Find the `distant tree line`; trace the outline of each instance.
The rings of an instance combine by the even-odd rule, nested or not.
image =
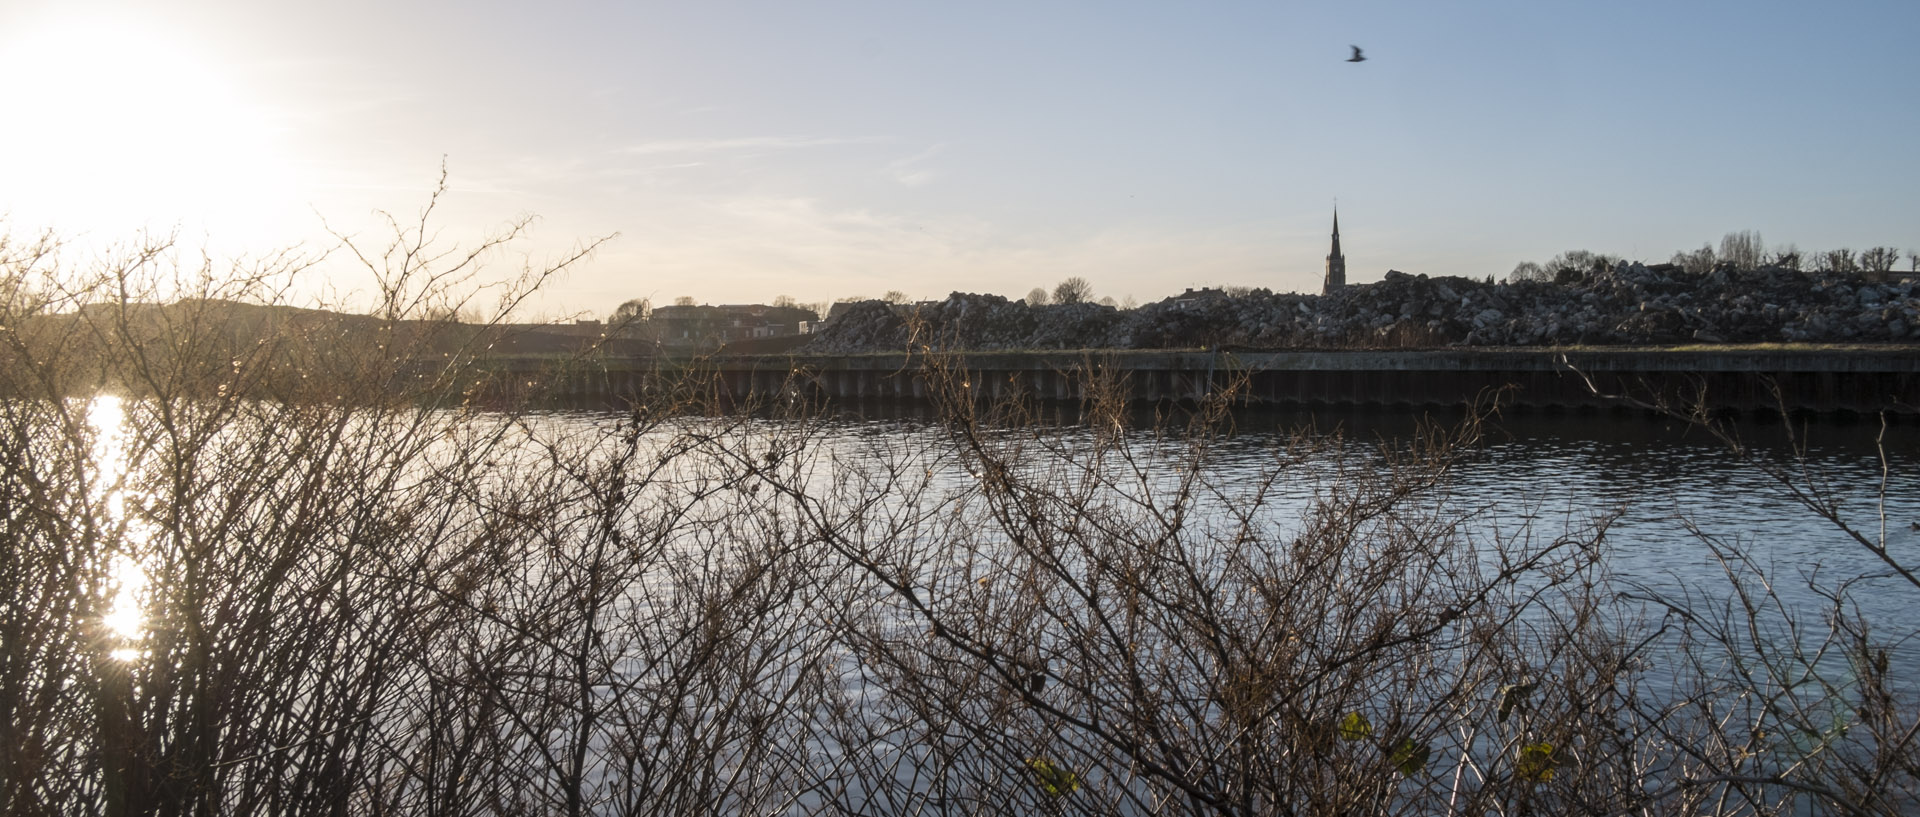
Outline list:
[[[1724,264],[1736,269],[1772,268],[1795,271],[1883,276],[1892,272],[1904,256],[1911,271],[1920,272],[1920,250],[1902,250],[1889,246],[1877,246],[1858,251],[1846,247],[1817,252],[1803,251],[1792,242],[1768,248],[1757,230],[1727,232],[1716,245],[1704,242],[1698,249],[1676,251],[1666,262],[1690,274],[1705,274]],[[1574,248],[1542,261],[1521,261],[1507,276],[1508,282],[1574,282],[1587,275],[1608,270],[1629,259],[1616,254]],[[1109,296],[1096,298],[1092,283],[1083,276],[1069,276],[1051,287],[1034,286],[1023,299],[1031,307],[1093,303],[1120,309],[1135,309],[1139,303],[1130,295],[1119,301]],[[652,310],[650,299],[640,298],[623,302],[608,318],[609,324],[628,325],[649,320]],[[772,306],[810,309],[824,319],[833,303],[856,303],[876,299],[861,294],[839,297],[833,302],[800,303],[790,295],[775,296]],[[914,302],[903,290],[889,290],[876,300],[899,306]],[[1221,290],[1230,296],[1242,297],[1252,292],[1250,287],[1228,287]],[[698,302],[690,295],[674,298],[674,306],[694,306]]]
[[[1758,231],[1743,230],[1724,234],[1717,248],[1708,242],[1697,249],[1676,252],[1667,262],[1691,274],[1704,274],[1723,264],[1740,269],[1776,268],[1796,271],[1883,275],[1891,273],[1904,254],[1895,247],[1878,246],[1857,252],[1847,247],[1818,252],[1803,252],[1794,244],[1779,245],[1768,251]],[[1557,281],[1610,268],[1624,260],[1621,256],[1582,250],[1564,252],[1543,262],[1523,261],[1507,276],[1509,281]],[[1920,271],[1920,251],[1908,250],[1905,255],[1913,271]]]
[[[1877,246],[1858,251],[1846,247],[1807,253],[1791,242],[1768,249],[1759,231],[1741,230],[1724,234],[1717,246],[1705,242],[1697,249],[1676,251],[1666,263],[1693,275],[1706,274],[1723,265],[1738,269],[1771,268],[1796,271],[1883,276],[1892,272],[1904,255],[1911,271],[1920,272],[1920,250],[1902,251],[1892,246]],[[1509,282],[1571,283],[1587,275],[1608,270],[1627,260],[1621,255],[1574,248],[1541,262],[1528,260],[1518,263],[1506,277]],[[1024,302],[1033,307],[1095,303],[1121,309],[1134,309],[1138,304],[1131,295],[1121,303],[1110,297],[1095,298],[1093,284],[1083,276],[1068,276],[1053,287],[1036,286],[1025,295]],[[609,324],[628,325],[649,320],[652,309],[649,299],[641,298],[623,302],[608,318]],[[824,319],[832,306],[827,301],[803,304],[787,294],[775,297],[772,306],[808,308]],[[903,290],[889,290],[877,300],[897,306],[913,302]],[[873,300],[863,294],[838,298],[834,303],[854,303]],[[683,295],[674,299],[674,306],[696,306],[695,298]],[[1247,287],[1229,287],[1223,291],[1232,296],[1243,296],[1252,291]]]

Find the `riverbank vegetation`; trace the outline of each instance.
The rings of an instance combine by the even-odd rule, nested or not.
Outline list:
[[[0,725],[0,809],[10,814],[1687,814],[1910,813],[1920,806],[1920,692],[1894,671],[1915,632],[1868,625],[1853,600],[1859,589],[1920,595],[1911,560],[1835,504],[1820,477],[1761,457],[1787,490],[1885,566],[1874,575],[1780,574],[1707,530],[1696,540],[1726,565],[1726,584],[1680,591],[1622,583],[1608,571],[1608,515],[1555,523],[1461,503],[1448,492],[1448,470],[1477,445],[1493,401],[1461,421],[1361,449],[1307,430],[1268,451],[1258,478],[1223,480],[1211,466],[1232,432],[1231,391],[1139,429],[1110,384],[1094,383],[1080,427],[1046,426],[1020,398],[982,402],[955,359],[933,355],[924,373],[939,404],[939,446],[908,445],[881,434],[828,446],[827,415],[804,401],[730,408],[697,376],[674,382],[590,423],[472,399],[478,350],[430,333],[339,337],[293,322],[243,344],[215,311],[139,319],[149,295],[281,304],[299,258],[234,268],[173,264],[167,246],[144,247],[92,270],[52,269],[48,243],[0,243],[6,295],[0,329]],[[393,253],[365,255],[399,323],[459,304],[477,282],[405,227]],[[506,283],[493,322],[561,264]],[[1825,601],[1818,610],[1782,600],[1794,580]],[[1282,486],[1313,486],[1305,505],[1278,501]]]

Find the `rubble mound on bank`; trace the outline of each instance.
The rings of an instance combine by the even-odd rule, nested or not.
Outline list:
[[[1912,278],[1876,283],[1851,274],[1811,273],[1782,269],[1739,270],[1724,266],[1706,274],[1690,274],[1672,266],[1622,263],[1611,269],[1562,276],[1561,281],[1500,283],[1389,272],[1381,282],[1350,286],[1327,295],[1275,293],[1262,289],[1232,294],[1216,290],[1189,293],[1131,310],[1086,303],[1035,307],[994,295],[954,293],[941,302],[909,306],[864,302],[826,326],[802,351],[825,354],[920,350],[1142,349],[1212,347],[1277,348],[1425,348],[1451,346],[1627,345],[1689,343],[1818,342],[1851,343],[1920,342],[1920,284]]]

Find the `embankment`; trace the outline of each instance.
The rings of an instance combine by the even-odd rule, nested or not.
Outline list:
[[[1920,417],[1920,358],[1908,347],[1724,347],[1265,352],[1191,351],[989,352],[944,356],[941,364],[981,399],[1026,396],[1043,400],[1082,400],[1095,383],[1109,383],[1135,401],[1194,401],[1233,387],[1241,400],[1256,404],[1315,406],[1441,407],[1463,405],[1504,389],[1506,405],[1546,409],[1632,408],[1638,403],[1705,404],[1717,410],[1880,413]],[[501,383],[548,390],[562,399],[590,401],[644,397],[670,379],[710,375],[716,388],[729,399],[824,399],[838,401],[921,401],[932,391],[925,357],[905,353],[826,356],[744,356],[673,362],[659,359],[603,359],[557,371],[529,362],[498,361]]]

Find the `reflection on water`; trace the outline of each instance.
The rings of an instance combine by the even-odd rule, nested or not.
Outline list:
[[[1770,477],[1730,456],[1722,443],[1682,423],[1636,415],[1535,415],[1499,417],[1488,426],[1482,444],[1451,469],[1446,487],[1450,503],[1492,527],[1530,520],[1545,531],[1611,516],[1607,540],[1611,571],[1622,581],[1661,588],[1725,587],[1725,567],[1698,535],[1711,536],[1742,551],[1792,585],[1811,572],[1844,576],[1885,572],[1875,556],[1786,495]],[[1794,445],[1805,447],[1807,475],[1832,490],[1843,515],[1871,539],[1883,539],[1896,555],[1920,546],[1920,429],[1908,423],[1885,429],[1872,421],[1793,424],[1749,422],[1738,430],[1767,460],[1785,464]],[[102,630],[115,639],[114,656],[132,660],[147,635],[153,528],[139,514],[138,461],[127,401],[104,394],[91,400],[87,410],[94,475],[89,501],[110,548]],[[1407,413],[1246,411],[1231,418],[1232,433],[1214,445],[1207,476],[1223,486],[1254,479],[1276,464],[1276,453],[1297,430],[1341,434],[1345,449],[1361,457],[1384,441],[1410,439],[1425,418]],[[945,437],[924,409],[899,414],[843,417],[827,426],[825,454],[855,463],[877,446],[930,452],[944,449]],[[1151,431],[1152,417],[1141,416],[1124,437],[1138,464],[1176,464],[1184,447],[1177,437]],[[1870,618],[1898,622],[1911,596],[1887,579],[1859,584],[1854,598]],[[1322,483],[1307,477],[1273,485],[1274,523],[1285,524],[1284,511],[1302,509]],[[534,419],[550,432],[576,425],[581,432],[617,421],[620,416],[593,412],[555,412]],[[1092,444],[1083,419],[1068,412],[1047,416],[1068,449]],[[960,461],[936,456],[922,463],[941,480],[969,479]],[[1788,591],[1811,606],[1821,603],[1803,587]],[[1458,413],[1432,417],[1436,423],[1459,422]]]
[[[1852,586],[1852,599],[1870,621],[1904,627],[1909,623],[1913,588],[1887,573],[1879,558],[1794,499],[1776,479],[1731,455],[1726,444],[1683,422],[1640,414],[1526,414],[1495,417],[1486,424],[1481,442],[1449,470],[1445,490],[1453,509],[1472,512],[1483,532],[1531,521],[1540,534],[1610,516],[1606,545],[1610,571],[1622,583],[1668,591],[1728,591],[1728,569],[1701,536],[1737,549],[1778,580],[1775,589],[1809,615],[1831,604],[1808,586],[1847,576],[1879,576]],[[1883,428],[1876,419],[1781,422],[1762,418],[1739,421],[1732,429],[1758,460],[1810,481],[1836,503],[1842,519],[1870,540],[1883,541],[1893,554],[1920,552],[1920,427],[1908,421]],[[1296,430],[1341,435],[1343,449],[1361,459],[1384,442],[1412,439],[1422,423],[1458,424],[1465,414],[1448,411],[1429,417],[1404,412],[1255,410],[1235,413],[1230,437],[1213,444],[1209,477],[1228,485],[1253,479],[1276,463],[1275,453]],[[929,434],[924,443],[937,446],[931,416],[911,410],[901,415],[874,413],[842,419],[842,445],[876,434]],[[1324,483],[1303,479],[1282,482],[1273,489],[1299,509]],[[1127,433],[1128,446],[1136,452],[1179,444],[1139,427]],[[1047,418],[1066,436],[1086,433],[1076,412],[1061,408]],[[1899,646],[1910,664],[1920,668],[1920,641]],[[1135,417],[1137,425],[1152,424],[1152,416]],[[1805,462],[1795,462],[1794,449],[1804,450]]]
[[[151,720],[169,729],[190,719],[164,716],[197,704],[202,689],[229,689],[229,666],[257,688],[248,690],[251,709],[235,708],[233,717],[249,742],[234,753],[256,758],[258,745],[324,748],[333,741],[312,741],[310,736],[366,727],[380,730],[365,743],[338,751],[439,751],[442,723],[460,728],[459,719],[488,708],[525,707],[527,731],[505,733],[496,747],[510,780],[518,782],[535,749],[551,759],[566,751],[590,752],[596,790],[626,786],[616,751],[680,752],[692,739],[646,733],[652,723],[688,715],[732,729],[735,707],[765,706],[749,731],[774,728],[781,758],[826,758],[828,766],[877,746],[893,747],[908,774],[936,764],[932,754],[917,754],[914,728],[870,728],[892,716],[888,701],[887,677],[855,661],[854,645],[893,639],[916,645],[941,632],[903,611],[925,600],[966,619],[1004,597],[1006,606],[978,614],[982,620],[1028,640],[1036,655],[1069,656],[1075,648],[1044,621],[1027,631],[1026,593],[1052,593],[1038,571],[1024,575],[1002,569],[1017,562],[995,558],[1004,533],[1018,530],[1020,507],[1009,504],[1015,521],[1000,527],[974,486],[993,485],[1006,470],[1034,478],[1033,489],[1089,497],[1088,503],[1067,505],[1056,516],[1064,529],[1100,512],[1104,517],[1091,527],[1112,531],[1139,522],[1151,533],[1163,529],[1155,515],[1180,494],[1183,459],[1192,446],[1181,434],[1061,423],[1036,429],[985,429],[983,438],[1015,439],[1026,458],[1012,459],[1007,469],[973,468],[948,431],[924,418],[847,418],[825,423],[677,418],[638,440],[623,440],[617,432],[626,416],[586,412],[478,417],[474,426],[499,425],[504,431],[475,431],[469,444],[466,425],[423,425],[446,439],[419,446],[392,444],[415,459],[383,468],[360,469],[358,452],[421,437],[413,429],[374,415],[337,433],[348,442],[338,479],[283,493],[248,491],[255,484],[278,486],[299,479],[266,480],[258,474],[293,474],[277,464],[191,474],[209,483],[254,481],[234,489],[264,523],[256,530],[217,526],[155,529],[147,520],[180,518],[195,526],[210,515],[166,506],[167,502],[193,502],[196,494],[161,487],[173,449],[158,448],[141,426],[157,416],[147,405],[103,396],[85,405],[90,475],[80,522],[97,528],[101,554],[88,565],[109,572],[91,598],[100,647],[123,661],[118,698],[163,714]],[[1514,520],[1531,520],[1545,537],[1594,515],[1620,514],[1605,543],[1615,577],[1668,587],[1728,587],[1709,551],[1691,536],[1682,519],[1737,543],[1788,578],[1816,564],[1842,575],[1875,569],[1858,547],[1787,498],[1761,474],[1729,457],[1721,445],[1682,426],[1633,417],[1505,417],[1492,427],[1484,445],[1464,454],[1437,492],[1440,511],[1465,515],[1461,527],[1424,525],[1425,513],[1409,513],[1409,535],[1461,537],[1475,546],[1517,528]],[[1234,416],[1232,434],[1210,441],[1199,496],[1186,500],[1175,520],[1181,547],[1193,546],[1198,574],[1251,542],[1272,545],[1283,554],[1301,513],[1328,484],[1376,477],[1382,441],[1404,441],[1415,435],[1415,418],[1405,414],[1282,414],[1249,412]],[[814,497],[854,494],[847,506],[824,502],[818,510],[849,541],[866,548],[872,533],[874,553],[906,555],[894,591],[833,561],[801,550],[817,540],[811,533],[789,534],[785,499],[750,499],[760,484],[739,475],[768,473],[777,467],[795,490]],[[1876,514],[1882,469],[1873,426],[1828,424],[1808,429],[1810,466],[1839,490],[1853,519],[1871,521]],[[164,600],[201,549],[187,550],[182,542],[214,542],[224,563],[216,581],[253,582],[225,594],[228,599],[293,599],[289,604],[220,620],[226,628],[197,628],[198,599]],[[1913,552],[1909,520],[1920,519],[1920,485],[1916,485],[1914,429],[1902,427],[1888,440],[1887,501],[1895,552]],[[364,530],[364,539],[332,539],[323,526],[292,522],[286,510],[302,499],[363,486],[388,493],[368,512],[353,500],[326,509]],[[1339,574],[1321,588],[1282,598],[1283,604],[1310,604],[1298,632],[1279,630],[1289,651],[1314,640],[1316,617],[1335,611],[1368,611],[1364,593],[1346,594]],[[1209,700],[1194,692],[1213,682],[1209,661],[1170,658],[1163,677],[1169,700]],[[1910,589],[1883,592],[1866,588],[1856,594],[1873,618],[1911,633]],[[1167,657],[1183,650],[1179,638],[1196,631],[1170,613],[1171,625],[1150,624],[1146,641],[1119,641],[1107,646],[1123,658],[1109,667],[1149,666],[1124,657],[1164,633]],[[284,548],[290,559],[314,556],[321,569],[280,572],[259,569],[246,557],[260,544]],[[604,730],[576,710],[568,673],[578,672],[579,688],[608,689]],[[219,661],[181,660],[184,650],[162,659],[187,630],[188,621],[222,654]],[[312,690],[353,689],[366,689],[367,709],[332,714],[330,701]],[[772,726],[786,700],[826,701],[818,733],[810,714]],[[332,586],[335,573],[352,573],[352,607],[301,589]],[[1293,429],[1306,426],[1342,435],[1324,446],[1288,447]],[[610,477],[624,473],[647,478],[643,488],[623,483],[605,507],[567,505],[599,501]],[[1784,425],[1750,428],[1764,450],[1779,455]],[[546,634],[577,626],[595,646],[573,648]],[[735,630],[731,610],[708,601],[746,599],[753,605]],[[429,488],[410,495],[369,478],[384,474]],[[730,743],[715,750],[725,763],[761,750]],[[1834,679],[1846,678],[1845,658],[1811,667]],[[1447,582],[1425,572],[1412,575],[1416,593]],[[1236,529],[1240,521],[1276,527],[1242,539]],[[247,637],[271,629],[274,650],[257,649]],[[425,585],[449,599],[422,603],[415,595]],[[1487,692],[1529,677],[1488,677]],[[129,708],[117,715],[128,730],[144,727]],[[217,451],[193,462],[226,465],[234,459]],[[699,453],[687,453],[690,440],[706,441],[728,437]],[[462,490],[438,493],[433,482],[443,474]],[[958,655],[906,647],[916,659]],[[1650,661],[1642,690],[1662,682]],[[1047,682],[1047,695],[1072,691],[1070,684]],[[359,435],[393,434],[357,449]],[[1915,664],[1896,651],[1893,665],[1904,672]],[[841,733],[837,713],[847,706],[850,732]],[[861,468],[870,464],[877,473],[873,481],[859,481]],[[256,743],[248,717],[266,722]],[[1045,682],[1054,668],[1066,666],[1046,664],[1034,677]],[[192,672],[198,685],[167,686]],[[1328,539],[1370,545],[1389,538]],[[615,553],[607,573],[602,572],[601,552]],[[404,665],[406,676],[386,674],[388,664]],[[615,577],[607,584],[625,592],[602,592],[602,576]],[[400,755],[387,768],[399,768],[415,756]],[[1097,678],[1105,670],[1090,664],[1084,677]],[[562,747],[569,729],[582,742]],[[791,733],[806,745],[778,743]],[[928,484],[923,495],[911,490],[921,478]],[[737,660],[741,669],[708,669]],[[570,477],[550,483],[541,478],[552,473]],[[908,507],[910,502],[925,505],[925,517]],[[261,435],[268,445],[279,445],[282,437]],[[1340,597],[1364,600],[1335,608]],[[1097,711],[1102,700],[1088,695],[1088,705]],[[427,518],[442,508],[454,508],[438,519]],[[844,735],[865,743],[833,743]],[[1920,643],[1911,640],[1895,646],[1900,651]],[[1798,618],[1818,627],[1817,615]],[[888,468],[905,479],[886,480]],[[1101,447],[1118,440],[1117,451]],[[1660,661],[1669,654],[1646,652]],[[490,732],[474,742],[495,740]],[[753,572],[732,570],[747,563]],[[1800,595],[1809,606],[1820,600]]]
[[[117,660],[132,661],[141,655],[137,645],[146,635],[145,597],[149,578],[141,559],[149,538],[147,526],[141,520],[129,518],[127,508],[130,463],[126,409],[123,399],[114,395],[98,395],[88,405],[87,419],[92,438],[91,456],[94,478],[89,504],[98,509],[96,523],[111,534],[110,541],[117,543],[111,554],[110,587],[112,598],[102,622],[106,632],[120,641],[109,653]]]

